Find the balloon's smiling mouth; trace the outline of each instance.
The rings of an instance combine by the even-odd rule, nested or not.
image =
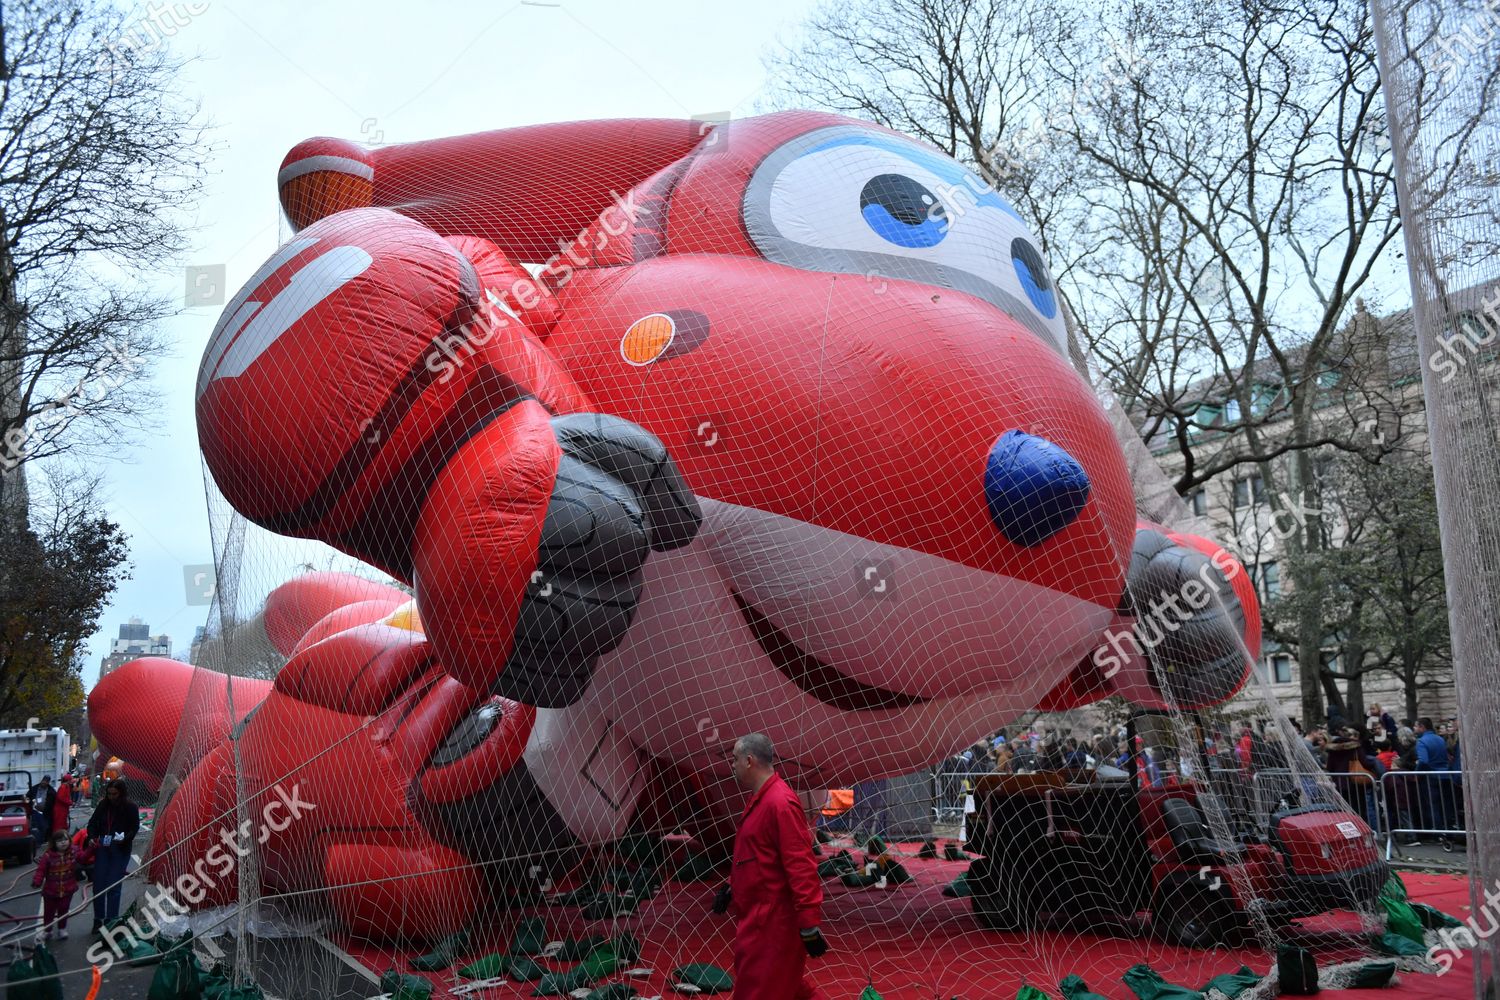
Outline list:
[[[731,595],[756,642],[779,672],[804,693],[824,704],[843,712],[862,712],[903,709],[926,703],[926,698],[867,685],[844,674],[800,649],[788,635],[743,599],[737,591],[731,590]]]

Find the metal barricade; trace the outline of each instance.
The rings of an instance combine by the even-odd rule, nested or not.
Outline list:
[[[1238,767],[1230,767],[1210,766],[1209,784],[1213,791],[1217,793],[1227,808],[1234,823],[1238,826],[1253,826],[1255,816],[1253,798],[1253,787],[1249,776]]]
[[[1339,776],[1320,771],[1298,771],[1288,768],[1266,768],[1255,772],[1252,781],[1255,823],[1264,830],[1281,801],[1294,791],[1298,805],[1337,804],[1334,796],[1330,794],[1333,777],[1348,777],[1352,780],[1356,775]],[[1369,775],[1358,775],[1371,780]]]
[[[933,774],[932,806],[934,824],[957,825],[963,821],[966,806],[977,778],[993,771],[944,771],[940,766]]]
[[[1387,819],[1386,832],[1386,860],[1393,858],[1397,835],[1403,834],[1416,838],[1424,835],[1441,837],[1446,849],[1466,845],[1462,776],[1462,771],[1389,771],[1382,777],[1381,786]]]
[[[1365,771],[1331,773],[1327,775],[1335,790],[1353,812],[1365,821],[1377,835],[1383,834],[1389,827],[1381,788],[1375,776]]]

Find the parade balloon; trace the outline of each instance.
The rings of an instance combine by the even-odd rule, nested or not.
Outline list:
[[[522,859],[555,859],[641,828],[732,822],[739,801],[722,761],[737,735],[762,731],[776,744],[781,774],[805,792],[924,769],[1032,708],[1076,708],[1118,693],[1145,704],[1215,705],[1242,687],[1260,637],[1254,593],[1237,561],[1213,543],[1140,522],[1117,432],[1071,356],[1063,305],[1035,235],[1007,199],[953,157],[885,128],[825,113],[786,112],[722,124],[647,119],[544,125],[372,149],[328,137],[299,143],[280,169],[281,201],[295,232],[226,306],[205,350],[195,397],[201,446],[215,485],[243,517],[275,533],[328,543],[411,590],[332,573],[293,579],[271,594],[257,626],[287,661],[273,681],[217,680],[184,664],[136,660],[103,679],[89,702],[95,732],[127,760],[166,778],[168,748],[185,732],[194,761],[158,819],[152,877],[167,883],[204,866],[217,820],[242,797],[300,818],[267,837],[257,873],[269,891],[324,890],[344,925],[368,936],[433,937],[464,925]],[[1196,594],[1150,628],[1143,592]],[[207,890],[207,903],[235,899],[231,872]]]

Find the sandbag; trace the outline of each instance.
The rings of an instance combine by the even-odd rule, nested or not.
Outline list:
[[[675,968],[671,974],[670,981],[685,983],[696,987],[703,993],[710,994],[733,991],[733,980],[729,973],[721,968],[708,963],[692,963]]]
[[[1356,989],[1382,989],[1388,986],[1394,977],[1397,968],[1395,962],[1373,962],[1360,965],[1350,976],[1347,988]]]
[[[532,982],[539,981],[547,974],[547,970],[530,958],[517,955],[511,955],[506,958],[507,970],[506,974],[511,978],[521,982]]]
[[[49,949],[45,945],[37,944],[30,958],[20,958],[12,963],[7,974],[5,1000],[62,1000],[63,996],[61,980],[58,976],[58,966]]]
[[[468,948],[468,933],[464,930],[460,930],[444,938],[432,951],[409,961],[411,967],[420,972],[431,972],[443,970],[451,966]]]
[[[968,882],[967,871],[942,888],[942,895],[951,898],[966,898],[971,896],[972,892]]]
[[[1401,934],[1388,931],[1380,936],[1375,945],[1376,950],[1386,955],[1402,957],[1413,956],[1425,956],[1427,951],[1426,946],[1415,942]]]
[[[1277,965],[1278,987],[1282,995],[1311,995],[1319,992],[1317,964],[1311,952],[1304,948],[1288,944],[1280,944],[1277,950]]]
[[[596,978],[583,964],[566,971],[549,972],[542,977],[532,995],[537,996],[566,996],[579,989],[592,985]]]
[[[635,988],[626,983],[613,983],[591,991],[584,1000],[632,1000],[640,995]]]
[[[177,948],[166,955],[155,970],[147,995],[147,1000],[203,1000],[203,985],[190,948]]]
[[[547,939],[544,921],[537,916],[521,921],[517,928],[509,952],[514,955],[540,955],[545,947]]]
[[[1382,897],[1381,903],[1386,913],[1386,927],[1387,931],[1404,937],[1419,945],[1425,945],[1423,925],[1417,913],[1409,903],[1390,898]]]
[[[1064,1000],[1107,1000],[1102,995],[1089,991],[1086,982],[1079,976],[1074,974],[1066,977],[1059,982],[1059,989]]]
[[[1447,928],[1455,928],[1463,926],[1463,922],[1454,917],[1427,904],[1421,903],[1408,903],[1422,927],[1429,930],[1437,930]]]
[[[554,957],[560,961],[577,961],[585,957],[597,947],[606,943],[608,939],[602,935],[587,935],[580,939],[565,938],[563,942],[563,946]]]
[[[1123,982],[1141,1000],[1204,1000],[1200,991],[1168,983],[1153,969],[1148,965],[1142,963],[1131,967],[1122,977]]]
[[[464,979],[477,980],[497,978],[506,974],[507,969],[510,963],[506,957],[496,953],[490,953],[458,969],[457,974]]]
[[[1212,978],[1202,987],[1201,992],[1206,994],[1211,990],[1216,990],[1232,1000],[1248,989],[1261,983],[1261,977],[1246,966],[1242,965],[1237,971],[1220,974]]]
[[[690,853],[674,875],[676,881],[687,882],[714,881],[718,878],[723,865],[717,864],[705,855]]]
[[[433,983],[424,977],[400,973],[392,969],[385,972],[381,977],[379,985],[382,992],[389,995],[392,1000],[429,1000],[433,991]]]
[[[823,878],[839,877],[845,874],[853,873],[858,870],[855,862],[847,850],[843,850],[819,863],[817,867],[818,875]]]

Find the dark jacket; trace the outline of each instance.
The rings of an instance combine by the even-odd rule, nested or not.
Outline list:
[[[140,824],[139,808],[133,801],[123,798],[113,803],[107,798],[100,801],[89,820],[87,828],[90,837],[101,843],[105,835],[123,835],[124,839],[116,841],[100,849],[130,854]]]
[[[56,800],[56,790],[49,785],[44,785],[39,782],[28,790],[27,800],[35,811],[39,812],[50,820]],[[39,795],[43,801],[38,802]]]

